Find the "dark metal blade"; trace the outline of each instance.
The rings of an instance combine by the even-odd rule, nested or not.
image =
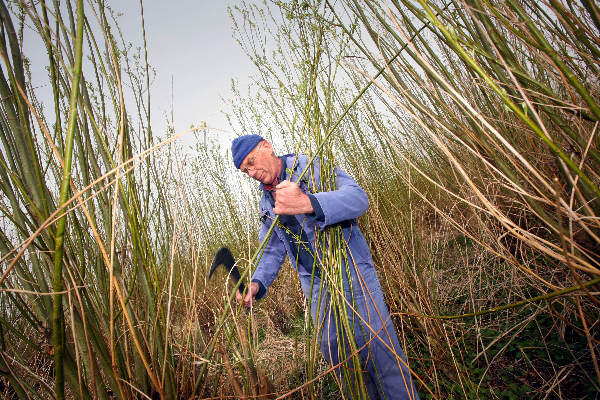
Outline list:
[[[230,250],[226,247],[222,247],[216,253],[210,268],[209,275],[209,279],[211,278],[214,272],[220,265],[224,265],[230,275],[236,283],[240,280],[240,273],[235,265],[235,261]],[[240,283],[239,287],[239,291],[243,293],[245,287],[243,283]]]

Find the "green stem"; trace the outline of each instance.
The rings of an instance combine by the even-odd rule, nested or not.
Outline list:
[[[407,316],[414,316],[424,318],[442,320],[448,320],[468,318],[494,313],[518,307],[527,304],[543,300],[548,300],[563,295],[600,283],[600,278],[596,278],[580,285],[573,286],[563,289],[557,290],[553,292],[531,298],[489,309],[471,313],[456,315],[433,315],[411,314],[398,313]]]
[[[588,187],[600,198],[600,190],[596,184],[578,167],[568,155],[555,144],[551,138],[547,136],[537,123],[533,120],[519,107],[508,97],[507,93],[500,88],[482,68],[467,52],[458,42],[428,6],[425,0],[418,0],[425,9],[430,17],[430,19],[443,34],[447,41],[457,53],[477,74],[481,76],[502,99],[507,106],[524,122],[531,128],[534,132],[571,170],[575,172]],[[443,84],[452,90],[444,81]],[[597,115],[600,115],[600,107]]]
[[[63,246],[66,223],[66,214],[57,221],[57,226],[55,246],[53,285],[54,283],[53,326],[52,340],[54,348],[55,372],[55,389],[56,399],[64,399],[64,322],[62,306],[62,293],[63,288],[62,275],[62,267],[64,250]],[[75,126],[77,118],[77,105],[82,65],[83,19],[83,0],[77,0],[77,21],[75,51],[75,63],[70,96],[70,105],[66,143],[63,160],[64,161],[59,204],[59,209],[68,200]]]
[[[522,19],[529,28],[531,33],[540,45],[542,50],[552,59],[557,67],[564,75],[568,82],[572,85],[585,101],[588,105],[593,115],[596,119],[600,119],[600,108],[591,94],[575,75],[575,74],[563,61],[561,57],[554,49],[536,26],[535,22],[530,19],[525,11],[521,8],[519,4],[513,0],[508,0],[508,3],[511,7]]]

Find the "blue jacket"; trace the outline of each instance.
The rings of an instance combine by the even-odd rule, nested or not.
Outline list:
[[[348,245],[348,256],[357,264],[372,264],[371,254],[366,241],[359,229],[356,220],[368,209],[368,199],[366,193],[354,180],[338,167],[335,168],[337,190],[321,192],[319,185],[320,172],[318,158],[299,184],[302,191],[308,195],[316,213],[291,216],[281,216],[282,225],[276,226],[252,276],[252,281],[258,282],[260,289],[255,299],[262,298],[276,277],[285,259],[286,254],[290,256],[291,265],[297,269],[305,296],[309,298],[312,269],[312,255],[314,251],[315,230],[322,230],[326,227],[336,224],[342,225],[345,240]],[[260,202],[261,225],[258,239],[262,242],[276,215],[273,211],[274,202],[271,194],[261,183],[260,188],[263,192]],[[296,182],[309,161],[308,156],[300,155],[297,159],[293,154],[281,157],[284,163],[280,181],[285,179]],[[305,243],[296,244],[298,235],[293,239],[283,226],[293,225],[295,222],[298,226]],[[298,257],[298,248],[310,250],[311,257]]]

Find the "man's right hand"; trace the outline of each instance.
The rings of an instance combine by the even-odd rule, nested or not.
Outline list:
[[[256,282],[251,282],[248,286],[245,297],[243,300],[243,304],[246,308],[250,308],[255,301],[255,297],[257,294],[259,290],[259,284]],[[238,303],[242,302],[242,295],[239,290],[236,293],[236,299]]]

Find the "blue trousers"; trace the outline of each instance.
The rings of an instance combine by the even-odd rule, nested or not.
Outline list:
[[[334,366],[340,364],[335,373],[344,383],[343,374],[353,375],[355,366],[351,357],[353,352],[348,339],[339,328],[343,323],[341,313],[345,312],[347,316],[346,324],[354,333],[356,347],[360,360],[360,368],[368,393],[369,399],[406,400],[419,400],[410,372],[406,365],[406,357],[402,350],[387,308],[375,270],[371,264],[360,264],[357,271],[352,271],[352,285],[345,279],[344,293],[330,293],[323,289],[319,295],[320,279],[315,277],[312,288],[311,313],[318,330],[321,351],[326,360]],[[344,390],[349,397],[356,397],[357,389],[352,390],[344,384]],[[316,310],[320,310],[318,319]],[[345,302],[345,308],[340,304]]]

